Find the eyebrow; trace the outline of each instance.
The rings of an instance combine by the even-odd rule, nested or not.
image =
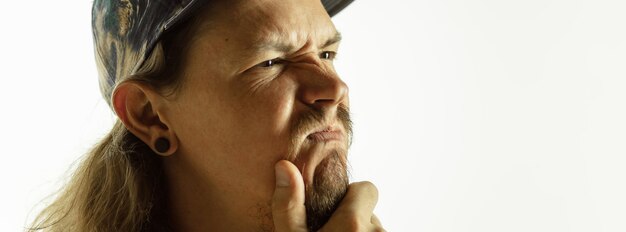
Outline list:
[[[340,32],[336,31],[334,36],[330,38],[326,41],[322,47],[323,48],[325,48],[340,42],[342,40],[342,36]]]
[[[256,43],[251,47],[254,51],[259,52],[271,50],[270,51],[290,52],[294,50],[295,46],[292,45],[280,40],[276,37],[264,41],[262,40]],[[342,39],[341,32],[336,31],[334,35],[325,41],[321,47],[321,48],[325,48],[340,42]]]

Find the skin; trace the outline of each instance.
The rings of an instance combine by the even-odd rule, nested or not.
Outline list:
[[[306,213],[304,209],[305,187],[318,175],[332,175],[331,169],[316,170],[320,163],[336,151],[344,160],[348,147],[347,129],[337,118],[338,108],[349,106],[348,88],[335,72],[332,59],[338,48],[337,31],[319,0],[249,0],[220,2],[206,14],[212,16],[200,27],[183,62],[183,85],[173,96],[163,96],[153,89],[141,83],[129,81],[119,84],[113,95],[114,108],[122,121],[130,131],[155,150],[154,143],[160,137],[168,138],[171,145],[169,150],[161,153],[169,188],[168,195],[173,224],[177,231],[306,231]],[[377,200],[377,189],[369,182],[351,184],[343,200],[327,224],[323,227],[322,231],[381,231],[382,227],[372,212]],[[294,123],[309,111],[323,112],[323,120],[306,126],[302,133],[294,135]],[[336,139],[320,141],[307,138],[310,134],[329,126],[339,135]],[[267,68],[269,59],[275,63]]]

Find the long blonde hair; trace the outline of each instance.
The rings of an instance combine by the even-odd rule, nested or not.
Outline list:
[[[163,182],[161,167],[157,155],[151,155],[150,148],[132,134],[118,121],[106,137],[87,153],[70,180],[59,194],[56,200],[41,212],[33,224],[31,230],[68,231],[144,231],[148,229],[148,222],[159,222],[154,211],[163,206],[159,200],[163,198],[162,186]]]
[[[54,201],[40,212],[27,230],[64,231],[170,231],[167,219],[166,186],[160,158],[145,143],[129,132],[118,119],[109,133],[86,154],[65,186],[57,193]],[[197,27],[199,21],[196,17],[192,17],[177,29],[164,36],[154,49],[137,73],[127,76],[123,81],[131,80],[144,82],[163,92],[167,89],[174,91],[182,82],[179,65],[187,50],[185,41],[189,41]],[[96,61],[101,58],[96,48]],[[102,72],[104,68],[100,67],[98,71]]]

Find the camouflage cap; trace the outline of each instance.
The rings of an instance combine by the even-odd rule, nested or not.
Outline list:
[[[99,75],[100,91],[107,102],[111,107],[111,94],[119,78],[133,74],[137,71],[148,57],[153,48],[162,35],[191,14],[209,0],[94,0],[92,11],[92,26],[96,59]],[[354,0],[321,0],[323,5],[331,17],[339,12]]]

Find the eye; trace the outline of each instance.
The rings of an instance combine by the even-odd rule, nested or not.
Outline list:
[[[321,53],[320,52],[320,57],[321,59],[334,60],[337,54],[336,52],[332,51],[325,51]]]
[[[258,64],[257,63],[257,67],[261,67],[266,68],[272,67],[278,64],[282,64],[283,62],[284,61],[278,58],[277,58],[275,59],[267,60],[262,62]]]

